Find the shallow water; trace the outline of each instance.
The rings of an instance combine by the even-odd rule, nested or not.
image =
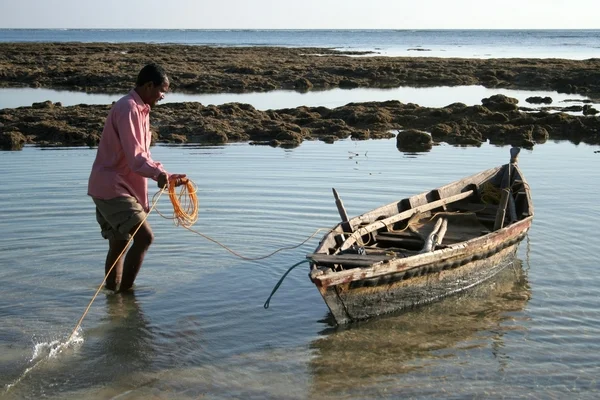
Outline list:
[[[302,106],[322,106],[333,108],[356,102],[397,100],[404,103],[413,103],[426,107],[443,107],[456,102],[462,102],[469,106],[481,104],[482,99],[498,94],[503,94],[517,99],[520,106],[537,109],[540,105],[527,103],[526,98],[534,96],[553,98],[552,104],[540,106],[565,107],[575,105],[582,105],[584,100],[591,100],[586,96],[560,93],[553,91],[537,91],[491,88],[473,85],[472,86],[438,87],[402,87],[391,89],[358,88],[354,89],[333,89],[325,91],[312,91],[304,93],[293,91],[282,90],[259,93],[188,94],[175,92],[169,93],[161,103],[192,102],[199,102],[205,105],[219,105],[232,102],[247,103],[259,110],[290,108]],[[0,109],[29,106],[33,103],[46,101],[61,102],[64,107],[81,104],[110,104],[120,98],[123,94],[107,94],[89,93],[38,88],[0,88]],[[599,99],[593,99],[592,107],[600,108]],[[581,115],[581,112],[570,113]]]
[[[520,245],[517,262],[500,279],[465,296],[454,297],[431,307],[336,329],[329,324],[328,309],[308,279],[306,263],[290,272],[266,311],[262,305],[283,273],[316,247],[318,239],[260,261],[247,261],[153,213],[149,218],[157,237],[139,276],[133,297],[100,293],[83,322],[80,341],[51,356],[43,343],[66,341],[102,279],[106,242],[100,237],[85,184],[96,150],[27,148],[17,152],[0,152],[0,175],[5,177],[0,194],[0,398],[283,398],[287,399],[440,398],[598,398],[600,365],[600,273],[597,267],[598,240],[595,233],[600,220],[596,199],[598,174],[596,147],[550,142],[520,154],[520,165],[531,186],[536,213],[529,237]],[[152,155],[172,172],[186,172],[199,186],[200,218],[194,228],[247,257],[259,257],[281,247],[298,245],[318,229],[332,227],[339,219],[330,188],[337,188],[351,216],[391,201],[432,188],[509,160],[509,147],[457,148],[443,144],[424,154],[399,153],[393,140],[307,142],[292,150],[242,144],[214,147],[188,146],[154,146]],[[159,210],[168,214],[171,205],[166,197],[159,199]]]

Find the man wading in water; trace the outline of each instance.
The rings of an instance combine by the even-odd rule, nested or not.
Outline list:
[[[171,179],[178,186],[186,182],[185,174],[168,174],[160,163],[153,160],[150,153],[151,136],[149,120],[150,109],[163,99],[169,87],[169,80],[163,68],[155,64],[148,64],[140,71],[137,78],[136,87],[114,104],[108,115],[99,144],[97,153],[88,182],[88,194],[92,197],[96,207],[96,218],[101,228],[102,235],[110,243],[105,265],[106,275],[127,245],[132,234],[140,226],[126,255],[120,258],[106,279],[106,289],[122,292],[131,289],[142,264],[145,255],[154,238],[150,225],[144,220],[149,209],[147,177],[157,181],[159,189],[166,187]]]

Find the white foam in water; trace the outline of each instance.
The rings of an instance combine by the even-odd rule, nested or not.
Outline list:
[[[28,363],[34,363],[25,370],[15,381],[7,385],[5,392],[7,392],[17,385],[21,381],[33,370],[43,362],[56,357],[71,345],[75,345],[83,343],[84,340],[82,334],[81,328],[79,327],[74,333],[66,342],[62,342],[59,340],[55,340],[48,342],[43,342],[34,344],[33,354]]]
[[[61,342],[57,340],[54,341],[38,343],[34,345],[34,349],[32,357],[28,362],[32,362],[42,355],[48,352],[48,357],[54,357],[58,352],[61,347]],[[50,351],[45,351],[48,349]]]

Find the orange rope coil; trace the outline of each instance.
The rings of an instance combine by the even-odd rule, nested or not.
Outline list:
[[[168,192],[170,200],[173,206],[173,218],[175,225],[189,228],[197,222],[198,218],[198,208],[197,187],[195,183],[189,179],[186,178],[180,179],[169,179]],[[179,183],[180,187],[179,193],[176,192],[176,188]]]

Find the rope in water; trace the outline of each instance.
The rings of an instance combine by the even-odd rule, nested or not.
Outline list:
[[[155,208],[158,201],[165,189],[161,189],[158,193],[158,197],[153,200],[151,208],[142,221],[131,235],[127,243],[108,271],[105,275],[103,280],[96,291],[78,322],[75,327],[68,339],[67,343],[71,341],[76,334],[82,323],[85,317],[89,311],[94,301],[102,289],[108,277],[117,263],[129,247],[135,236],[138,231],[146,220],[150,214]]]
[[[280,248],[266,255],[252,258],[243,256],[231,249],[225,245],[212,238],[193,229],[184,226],[185,229],[198,235],[218,245],[235,256],[241,259],[248,261],[256,261],[265,259],[270,257],[279,252],[286,250],[290,250],[295,249],[301,246],[307,242],[311,239],[318,233],[323,230],[328,231],[331,229],[321,228],[317,229],[316,231],[303,241],[297,245],[285,247]]]
[[[187,228],[195,223],[198,218],[198,210],[197,187],[191,180],[186,179],[181,186],[181,190],[177,196],[176,191],[176,180],[169,180],[167,190],[174,210],[173,215],[176,225],[180,225]],[[105,275],[103,280],[96,291],[68,339],[67,343],[73,339],[95,300],[105,284],[108,277],[133,240],[136,234],[153,210],[155,211],[158,201],[165,190],[164,187],[153,196],[151,207],[141,222],[132,234],[127,243],[108,271]]]
[[[248,261],[256,261],[268,258],[281,251],[295,249],[303,245],[321,231],[330,229],[320,228],[318,229],[306,239],[297,245],[293,246],[285,247],[280,248],[266,255],[258,257],[246,257],[238,253],[227,246],[214,239],[209,236],[191,228],[194,223],[198,220],[198,208],[197,187],[189,178],[186,183],[181,188],[178,195],[175,192],[175,188],[169,185],[169,197],[173,206],[173,217],[164,216],[157,208],[156,212],[164,218],[174,220],[176,226],[180,226],[191,232],[196,234],[211,242],[216,244],[240,259]]]
[[[283,281],[289,273],[292,270],[301,264],[309,262],[310,261],[306,259],[299,262],[290,267],[280,279],[275,286],[272,291],[265,303],[263,307],[268,310],[270,303],[270,301],[272,297],[279,288]]]
[[[264,256],[252,258],[244,257],[216,240],[191,228],[191,226],[197,222],[199,213],[199,204],[197,194],[197,187],[195,183],[187,178],[182,184],[178,194],[176,192],[176,180],[170,180],[168,184],[168,189],[163,189],[157,192],[152,199],[152,204],[149,211],[136,229],[132,234],[126,245],[106,274],[103,280],[96,291],[68,339],[67,343],[73,339],[90,309],[93,303],[102,289],[109,275],[119,260],[129,247],[137,232],[153,210],[164,218],[174,220],[175,225],[180,226],[222,247],[232,254],[244,260],[253,261],[265,259],[281,251],[294,249],[300,247],[311,239],[320,231],[329,229],[320,228],[298,245],[280,248]],[[173,217],[168,217],[159,212],[156,208],[159,198],[167,190],[173,207]],[[287,274],[295,267],[307,261],[306,259],[295,265],[286,272],[269,297],[269,301]],[[266,306],[268,309],[268,300]]]

